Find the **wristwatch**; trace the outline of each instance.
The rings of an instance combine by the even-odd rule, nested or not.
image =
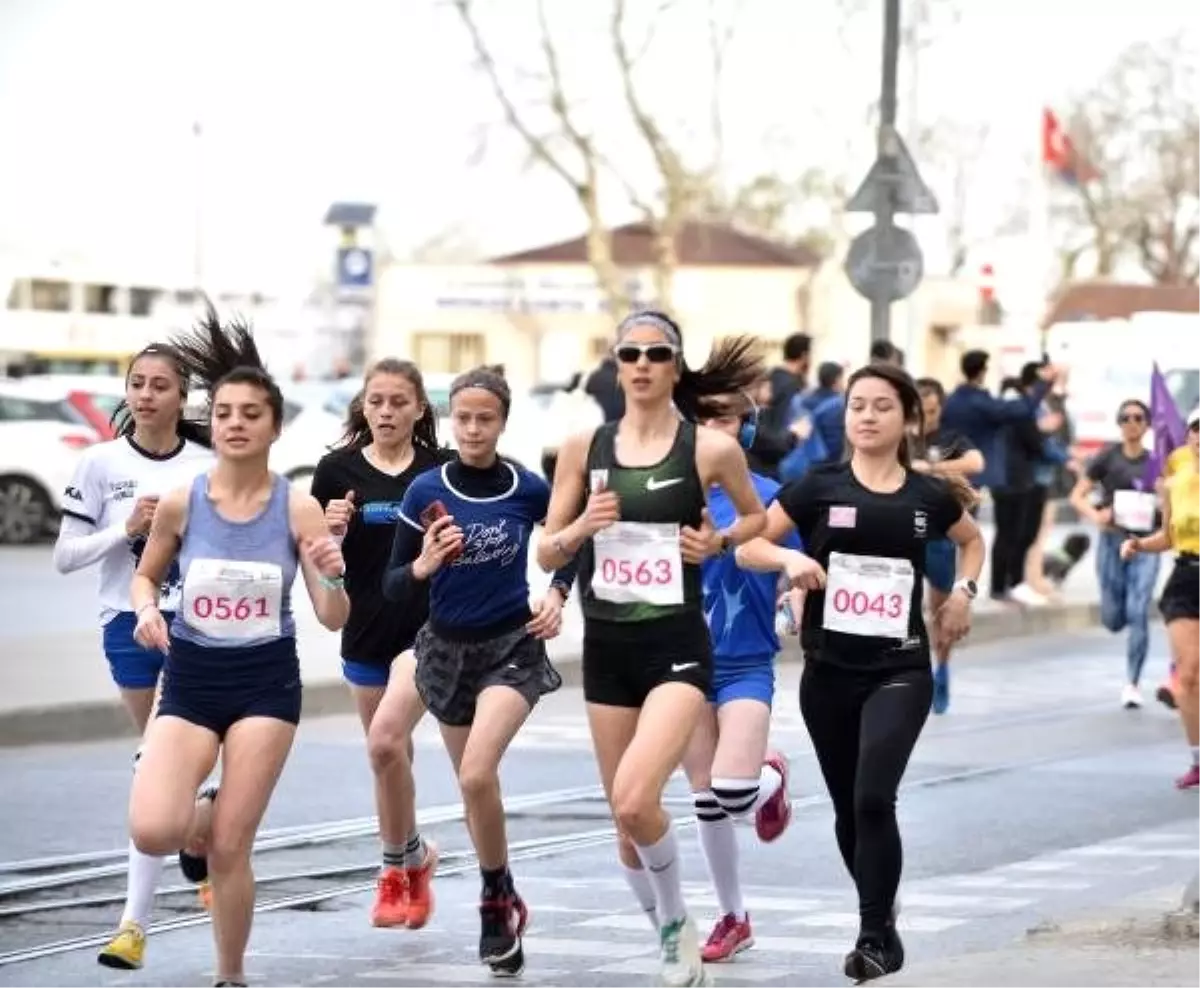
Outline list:
[[[962,590],[966,595],[969,600],[974,600],[978,595],[978,588],[977,583],[973,580],[968,578],[964,578],[957,581],[953,586],[952,590]]]
[[[719,535],[719,549],[718,554],[723,555],[727,553],[734,547],[731,539],[728,533],[722,531]]]
[[[564,606],[568,599],[571,589],[570,585],[563,581],[554,581],[550,583],[549,589],[557,590],[560,593]]]

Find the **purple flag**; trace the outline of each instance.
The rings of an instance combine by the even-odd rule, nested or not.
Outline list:
[[[1153,367],[1151,382],[1151,426],[1153,430],[1154,446],[1143,477],[1143,489],[1152,490],[1162,473],[1169,455],[1186,442],[1186,425],[1172,397],[1157,363]]]

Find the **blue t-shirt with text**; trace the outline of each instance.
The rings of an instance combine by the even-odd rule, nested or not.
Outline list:
[[[771,656],[777,654],[781,647],[775,628],[778,574],[751,572],[737,566],[733,552],[708,559],[703,565],[702,572],[705,615],[709,627],[715,660]],[[708,509],[715,527],[722,530],[734,522],[737,513],[727,494],[720,487],[710,490]],[[762,503],[768,506],[775,498],[781,486],[773,480],[751,472],[751,478]],[[781,544],[788,548],[803,549],[798,534],[793,530]]]
[[[511,472],[512,484],[506,492],[495,497],[473,498],[458,492],[449,482],[446,466],[424,473],[411,483],[400,507],[400,520],[421,532],[420,516],[432,503],[440,501],[464,533],[464,548],[461,556],[450,565],[441,567],[430,581],[430,620],[447,627],[484,628],[529,610],[529,588],[527,574],[528,545],[535,526],[545,519],[551,491],[544,480],[523,468],[508,462],[503,465]]]

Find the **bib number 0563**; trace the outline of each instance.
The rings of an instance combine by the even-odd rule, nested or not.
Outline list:
[[[653,585],[667,585],[671,583],[673,573],[671,562],[665,559],[643,560],[636,561],[606,557],[601,562],[601,575],[604,583],[617,586],[626,586],[635,585],[641,587],[647,587]]]

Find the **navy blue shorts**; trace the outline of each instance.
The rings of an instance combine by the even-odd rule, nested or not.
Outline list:
[[[774,693],[775,679],[773,655],[730,658],[715,655],[712,682],[708,697],[709,701],[719,707],[732,700],[747,699],[759,701],[771,707]]]
[[[162,691],[157,716],[174,716],[208,729],[222,739],[235,722],[251,717],[268,717],[295,725],[300,721],[302,692],[295,638],[289,637],[249,647],[207,647],[173,636],[162,674]]]
[[[390,669],[390,663],[366,662],[344,657],[342,663],[344,679],[353,686],[368,688],[386,688],[389,679]]]
[[[157,684],[166,657],[160,650],[144,648],[135,641],[134,635],[137,619],[133,612],[123,611],[116,614],[102,629],[102,646],[109,665],[113,680],[118,687],[132,690],[153,689]],[[169,625],[173,617],[172,613],[164,613],[163,618]]]
[[[947,594],[953,590],[957,565],[957,545],[949,539],[940,539],[926,543],[926,579],[934,589]]]

